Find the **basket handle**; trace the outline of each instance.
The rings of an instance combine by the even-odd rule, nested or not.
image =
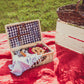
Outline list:
[[[82,18],[84,18],[84,13],[78,12],[78,10],[79,4],[81,0],[78,0],[77,4],[76,5],[76,10],[75,11],[79,13]],[[84,5],[84,0],[83,1],[82,5]]]
[[[78,10],[79,4],[81,0],[78,0],[76,6],[76,12],[78,12]]]

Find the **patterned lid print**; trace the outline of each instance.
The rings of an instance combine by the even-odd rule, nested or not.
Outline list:
[[[12,48],[23,45],[30,43],[35,43],[33,42],[41,41],[41,35],[40,30],[39,26],[40,28],[39,22],[37,19],[36,21],[26,22],[21,23],[17,24],[9,25],[6,26],[6,31],[7,29],[10,44],[11,48]]]

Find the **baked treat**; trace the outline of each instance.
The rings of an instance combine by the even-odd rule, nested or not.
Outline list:
[[[37,54],[40,55],[40,54],[44,54],[45,52],[45,50],[40,47],[36,47],[32,48],[32,51]]]

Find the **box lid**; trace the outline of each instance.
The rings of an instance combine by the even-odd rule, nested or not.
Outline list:
[[[27,21],[18,23],[10,24],[9,24],[5,26],[6,32],[8,35],[9,42],[10,48],[16,48],[14,47],[25,45],[30,43],[34,43],[38,41],[41,41],[42,37],[41,39],[41,34],[40,21],[38,20],[35,20],[31,21]]]

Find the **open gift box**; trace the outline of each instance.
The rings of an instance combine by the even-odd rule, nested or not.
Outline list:
[[[8,38],[8,40],[12,56],[12,57],[16,54],[14,53],[23,49],[27,49],[26,50],[29,51],[28,49],[30,48],[34,49],[33,48],[37,47],[37,52],[39,49],[39,48],[43,50],[44,51],[46,50],[42,49],[45,47],[50,51],[42,53],[41,52],[42,56],[40,59],[41,60],[39,60],[35,63],[34,64],[32,67],[33,67],[45,64],[51,62],[53,59],[53,54],[54,54],[53,50],[49,48],[46,44],[42,42],[41,29],[40,25],[40,21],[38,20],[33,20],[31,21],[27,21],[18,23],[10,24],[6,25],[5,28]],[[23,52],[21,51],[23,54],[21,55],[25,56]],[[42,47],[41,47],[37,45],[42,45]],[[35,53],[34,51],[33,53]]]

